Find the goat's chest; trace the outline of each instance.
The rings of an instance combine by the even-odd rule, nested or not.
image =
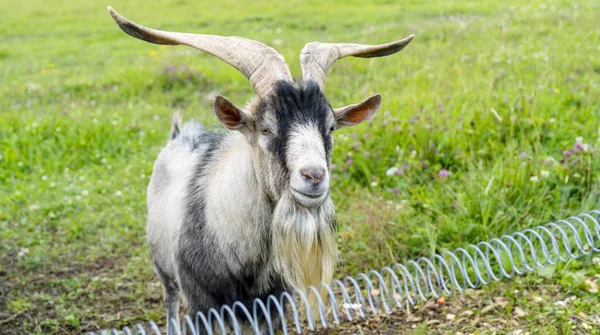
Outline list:
[[[255,193],[252,197],[238,187],[237,191],[225,193],[221,192],[208,197],[206,209],[206,228],[214,235],[216,247],[224,254],[229,256],[228,261],[233,268],[237,265],[243,267],[249,264],[254,264],[266,261],[270,250],[269,242],[271,233],[269,226],[272,216],[269,205],[265,200],[257,198]],[[239,196],[231,196],[236,194]]]

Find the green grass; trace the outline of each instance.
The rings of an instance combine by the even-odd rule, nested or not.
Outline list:
[[[339,213],[342,258],[337,274],[341,276],[459,247],[600,207],[600,3],[593,1],[455,1],[289,2],[275,6],[264,0],[241,4],[236,1],[170,1],[157,4],[138,1],[34,2],[0,2],[0,305],[0,333],[77,333],[163,317],[161,287],[151,268],[145,242],[145,192],[154,159],[166,140],[172,114],[177,111],[216,127],[210,97],[217,91],[239,105],[252,96],[251,87],[240,73],[215,58],[187,48],[150,45],[128,37],[118,29],[104,8],[109,4],[129,18],[148,26],[170,30],[245,36],[274,46],[288,61],[293,74],[299,75],[298,52],[308,41],[382,43],[416,34],[414,42],[397,55],[375,59],[343,59],[330,70],[326,92],[334,107],[358,102],[372,93],[381,93],[385,102],[373,123],[339,131],[335,138],[333,194]],[[599,316],[600,300],[587,283],[600,269],[589,258],[489,288],[512,298],[513,303],[533,313],[498,332],[523,329],[535,334],[579,334],[574,315]],[[552,291],[541,305],[513,293],[524,288],[529,292]],[[451,330],[482,334],[496,332],[468,324]],[[423,322],[414,332],[447,332]],[[561,309],[552,302],[578,296],[577,302]],[[579,136],[587,150],[572,152]],[[402,170],[402,175],[385,175],[392,166]],[[441,168],[451,172],[448,178],[439,177]],[[495,316],[510,318],[511,309]]]

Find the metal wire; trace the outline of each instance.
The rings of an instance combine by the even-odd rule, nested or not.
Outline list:
[[[313,331],[320,327],[326,328],[331,325],[385,312],[389,312],[394,308],[405,308],[423,301],[486,285],[492,282],[535,271],[540,268],[600,252],[600,209],[483,242],[413,261],[359,274],[355,277],[348,276],[341,280],[335,280],[330,284],[321,284],[318,288],[310,287],[304,291],[298,289],[292,294],[284,293],[280,297],[270,296],[264,301],[256,299],[250,309],[239,302],[203,313],[197,313],[194,319],[186,315],[180,323],[173,319],[169,320],[173,334],[211,334],[234,333],[275,334],[277,330],[283,334],[296,333],[300,334],[306,330]],[[127,326],[120,332],[114,329],[99,334],[161,334],[159,327],[151,320],[146,326],[139,324],[133,328],[133,333]]]

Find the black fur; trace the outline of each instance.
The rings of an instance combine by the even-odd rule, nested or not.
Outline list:
[[[332,146],[332,135],[327,122],[329,112],[333,115],[333,111],[326,98],[317,84],[312,81],[295,85],[286,81],[279,81],[276,86],[275,92],[259,110],[259,118],[268,110],[274,112],[277,120],[277,127],[278,135],[271,143],[270,148],[277,156],[283,169],[287,172],[286,159],[286,150],[290,132],[294,125],[303,124],[312,124],[317,125],[325,146],[326,158],[329,162]]]
[[[177,121],[174,121],[172,124],[172,126],[170,134],[170,140],[172,140],[176,139],[179,135],[180,133],[180,129],[178,124]]]

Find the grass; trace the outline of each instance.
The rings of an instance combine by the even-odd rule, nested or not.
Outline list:
[[[110,4],[126,16],[145,25],[162,29],[242,36],[271,44],[288,60],[293,74],[299,75],[298,52],[308,41],[375,43],[392,41],[414,33],[418,37],[398,55],[375,59],[344,59],[335,64],[329,74],[326,92],[334,107],[354,103],[377,91],[385,99],[381,110],[371,124],[339,131],[335,138],[333,194],[339,213],[340,276],[451,249],[600,207],[600,26],[600,4],[595,1],[458,1],[288,2],[276,6],[262,0],[240,5],[237,1],[204,2],[180,0],[158,4],[116,0],[111,3],[65,1],[49,4],[36,0],[18,3],[0,2],[0,210],[0,333],[78,333],[164,317],[160,284],[152,272],[145,243],[145,191],[155,157],[166,141],[171,116],[176,110],[216,127],[210,100],[216,91],[241,105],[253,92],[243,76],[217,59],[183,47],[156,46],[134,40],[119,31],[104,8]],[[459,298],[449,297],[448,308],[471,309],[491,326],[454,322],[427,323],[436,317],[426,314],[412,325],[403,317],[378,329],[395,333],[408,323],[407,332],[499,334],[522,331],[534,334],[598,334],[600,299],[593,289],[599,270],[590,257],[485,289],[476,304],[460,303]],[[512,303],[481,316],[481,306],[493,304],[493,295],[508,297]],[[527,317],[514,317],[515,306],[529,312]],[[553,303],[574,296],[562,307]],[[351,329],[369,332],[359,324]],[[529,298],[543,295],[542,303]]]

